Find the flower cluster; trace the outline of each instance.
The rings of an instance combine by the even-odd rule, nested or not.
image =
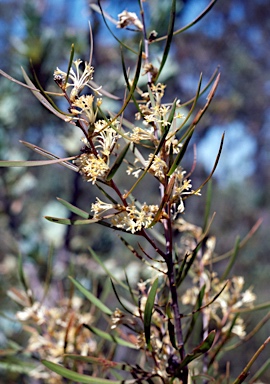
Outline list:
[[[82,311],[83,302],[81,298],[74,296],[71,300],[65,299],[58,303],[58,305],[50,308],[38,302],[33,303],[33,305],[25,308],[21,311],[17,312],[17,319],[23,323],[23,328],[31,334],[26,348],[26,352],[33,354],[41,359],[47,359],[56,363],[62,362],[64,353],[76,353],[82,355],[87,355],[94,352],[96,348],[96,342],[92,339],[89,331],[82,325],[92,323],[93,319],[91,313]],[[49,383],[58,384],[63,383],[58,376],[54,376],[43,366],[40,364],[30,372],[31,376],[37,379],[50,379]]]
[[[192,287],[186,290],[182,297],[182,304],[195,306],[201,287],[205,285],[205,297],[203,305],[206,305],[203,311],[205,319],[209,322],[215,323],[216,328],[220,330],[221,334],[225,334],[230,328],[232,334],[237,335],[240,339],[246,335],[245,330],[245,324],[243,319],[239,316],[235,318],[236,314],[239,309],[247,308],[252,309],[257,296],[252,292],[252,288],[244,289],[244,278],[241,276],[234,276],[226,281],[220,278],[217,273],[212,271],[209,267],[207,267],[213,255],[215,243],[215,237],[210,237],[206,242],[204,252],[200,258],[195,261],[192,267]],[[186,247],[190,250],[192,246],[189,241]],[[208,307],[207,303],[211,303]]]
[[[118,228],[124,229],[129,232],[134,233],[148,227],[152,222],[155,216],[158,211],[158,205],[147,205],[145,202],[140,209],[136,206],[134,202],[126,206],[118,204],[105,203],[98,198],[96,198],[96,203],[92,204],[91,211],[94,212],[94,218],[101,220],[102,219],[108,219],[112,225]]]

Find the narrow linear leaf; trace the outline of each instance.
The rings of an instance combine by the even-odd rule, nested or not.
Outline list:
[[[50,96],[49,95],[43,88],[39,80],[32,64],[32,61],[31,63],[32,70],[34,78],[34,79],[38,88],[40,92],[40,96],[44,97],[54,110],[61,114],[63,113],[64,115],[72,117],[72,114],[68,114],[61,111]]]
[[[184,120],[180,126],[177,130],[177,132],[181,130],[187,123],[192,114],[195,109],[196,105],[201,93],[200,93],[202,81],[202,72],[200,75],[198,84],[195,96],[192,100],[192,105],[187,115]],[[181,141],[183,141],[189,134],[189,130],[192,129],[193,125],[191,123],[191,126],[184,136],[182,137]]]
[[[206,183],[211,179],[216,169],[217,165],[218,165],[222,150],[224,141],[225,133],[223,133],[220,144],[219,150],[213,167],[212,170],[209,175],[206,179],[193,193],[194,194],[195,194],[200,190],[201,190]],[[188,196],[190,196],[189,194]]]
[[[105,265],[99,257],[94,251],[93,249],[89,247],[88,249],[91,254],[91,255],[94,259],[102,268],[105,272],[108,277],[109,275],[109,277],[120,285],[127,290],[128,288],[128,286],[122,282],[122,281],[115,277],[112,273]]]
[[[200,92],[199,95],[199,97],[203,95],[209,88],[210,87],[217,76],[219,72],[220,68],[219,65],[215,70],[208,82]],[[195,102],[194,101],[196,96],[191,99],[182,103],[181,106],[182,107],[183,107]]]
[[[133,349],[138,349],[137,346],[117,336],[112,335],[95,327],[90,326],[86,324],[84,324],[84,327],[88,329],[95,334],[100,337],[108,341],[113,342],[119,345],[127,347]]]
[[[149,349],[151,350],[150,338],[151,336],[151,322],[155,298],[158,286],[158,278],[157,278],[152,285],[152,286],[149,292],[145,307],[144,318],[144,329],[146,344],[147,344]]]
[[[39,91],[33,84],[33,87],[32,87],[21,82],[12,77],[2,70],[0,68],[0,74],[4,77],[8,79],[8,80],[13,82],[23,87],[32,90],[30,91],[34,91],[39,92]]]
[[[181,33],[185,31],[193,26],[197,23],[210,11],[217,1],[218,0],[212,0],[210,4],[204,9],[202,13],[198,16],[190,23],[180,29],[177,30],[172,34],[176,35]],[[166,39],[167,38],[166,34],[165,36],[163,36],[154,40],[153,39],[153,43],[159,42]]]
[[[172,0],[172,3],[170,9],[171,9],[170,14],[170,18],[168,28],[166,43],[164,49],[163,54],[157,76],[156,77],[154,80],[157,81],[158,77],[159,77],[162,70],[167,60],[169,53],[171,45],[173,35],[174,31],[174,27],[176,12],[176,0]]]
[[[128,276],[126,272],[127,271],[124,271],[127,284],[128,288],[134,304],[136,306],[138,306],[138,300],[135,296],[129,281]]]
[[[24,275],[23,263],[23,259],[21,254],[19,254],[18,263],[18,271],[19,279],[24,289],[28,299],[29,299],[30,303],[33,304],[33,299],[32,295],[29,295],[29,292],[31,292],[31,290],[26,280],[25,273]]]
[[[254,312],[258,310],[261,310],[270,308],[270,301],[263,303],[253,307],[244,308],[236,309],[235,309],[231,311],[238,314],[242,313],[245,313]]]
[[[258,379],[265,373],[269,372],[270,370],[270,357],[257,371],[254,376],[251,377],[249,381],[249,384],[252,384],[258,382]]]
[[[186,152],[188,145],[191,139],[195,129],[191,129],[188,136],[184,142],[182,147],[181,148],[174,161],[167,175],[167,176],[171,176],[179,165],[183,157]]]
[[[124,77],[127,87],[127,88],[130,92],[130,85],[128,77],[128,73],[126,69],[124,57],[122,48],[121,50],[121,56],[122,68]],[[141,110],[141,109],[134,94],[132,95],[132,99],[138,111],[138,112],[142,113]]]
[[[249,373],[249,371],[251,367],[255,361],[259,356],[264,349],[265,349],[267,345],[270,341],[270,337],[268,337],[265,341],[259,348],[252,357],[246,366],[242,371],[235,381],[234,380],[233,384],[238,384],[242,383]]]
[[[61,198],[57,198],[58,201],[70,211],[85,219],[89,219],[90,217],[89,213],[75,206]]]
[[[75,156],[71,156],[73,157],[63,158],[59,158],[55,160],[47,160],[27,161],[0,161],[0,167],[28,167],[43,166],[55,164],[60,163],[62,163],[66,161],[75,159],[77,157]]]
[[[125,157],[130,145],[130,143],[128,143],[123,149],[119,155],[116,159],[108,174],[106,178],[107,181],[110,181],[114,176],[121,165]]]
[[[202,307],[203,300],[205,292],[206,285],[203,285],[197,297],[197,298],[194,310],[194,315],[192,316],[190,324],[188,330],[187,330],[184,342],[186,344],[187,341],[192,333],[192,332],[197,321],[199,316],[200,311],[199,313],[198,309]]]
[[[37,153],[41,155],[50,159],[59,159],[59,157],[49,152],[38,146],[25,141],[20,140],[20,143],[31,149]],[[80,171],[79,170],[79,167],[69,162],[65,161],[63,163],[59,163],[62,165],[76,172]]]
[[[72,354],[65,354],[64,357],[69,358],[73,360],[85,362],[92,364],[104,366],[107,369],[117,369],[126,371],[130,371],[134,368],[125,363],[120,362],[116,362],[102,358],[87,356],[78,355]]]
[[[45,216],[45,219],[51,222],[59,224],[68,225],[86,225],[94,223],[99,222],[99,219],[94,219],[78,220],[74,220],[70,219],[53,217],[49,216]]]
[[[120,45],[121,46],[125,47],[125,48],[134,53],[137,55],[139,54],[131,48],[120,40],[112,31],[108,24],[104,13],[100,3],[100,0],[98,0],[98,4],[100,11],[101,14],[104,22],[107,28],[113,37]],[[92,8],[96,10],[96,8],[92,6]]]
[[[40,92],[35,86],[28,76],[23,68],[21,66],[21,68],[23,75],[24,78],[27,84],[34,89],[31,89],[35,97],[39,100],[42,105],[55,115],[66,122],[67,120],[69,116],[74,116],[72,115],[63,113],[65,112],[60,112],[53,107],[49,102]],[[74,125],[76,124],[72,121],[69,121],[68,119],[68,122]]]
[[[208,224],[210,212],[212,197],[212,179],[210,179],[208,185],[207,189],[206,200],[204,216],[203,231],[204,233],[206,229]]]
[[[86,225],[94,223],[98,223],[98,224],[115,230],[116,231],[127,233],[125,229],[114,226],[107,222],[103,220],[91,218],[93,216],[89,215],[90,219],[80,220],[74,219],[60,218],[49,216],[45,216],[44,218],[49,221],[57,224],[66,225]]]
[[[74,53],[74,44],[72,44],[71,47],[70,56],[67,72],[66,71],[67,75],[66,73],[65,85],[67,84],[70,71],[71,68],[73,63]]]
[[[118,294],[118,293],[114,284],[113,283],[112,279],[111,281],[112,287],[115,295],[119,303],[127,313],[131,314],[133,317],[134,313],[130,310],[124,305],[122,300]]]
[[[89,291],[81,284],[74,279],[70,275],[69,278],[72,282],[87,299],[104,313],[108,315],[112,315],[113,312],[104,304],[95,296]]]
[[[135,73],[131,88],[130,87],[130,91],[121,108],[119,112],[114,116],[112,120],[109,121],[107,125],[103,127],[103,129],[104,131],[107,127],[112,126],[113,122],[123,113],[129,103],[136,88],[138,82],[141,69],[142,57],[142,42],[140,41],[138,58],[137,61]],[[123,136],[123,134],[117,130],[116,131]],[[101,110],[99,107],[99,111],[103,112]]]
[[[179,370],[183,369],[186,366],[192,361],[205,353],[209,351],[213,344],[215,337],[216,332],[213,329],[208,335],[206,339],[189,354],[187,354],[183,360],[181,362],[179,366]]]
[[[225,270],[220,279],[220,281],[222,281],[226,279],[230,272],[236,260],[238,254],[240,243],[240,236],[237,236],[235,243],[233,254],[231,256],[228,264]]]
[[[62,366],[46,360],[41,360],[42,364],[54,372],[65,378],[72,380],[76,382],[86,384],[90,383],[99,384],[129,384],[137,382],[135,380],[117,381],[116,381],[89,376],[75,372]]]

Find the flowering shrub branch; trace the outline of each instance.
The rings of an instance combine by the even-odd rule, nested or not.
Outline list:
[[[102,109],[102,96],[109,94],[94,83],[94,69],[90,60],[83,63],[80,59],[74,60],[73,46],[67,72],[57,67],[52,78],[61,92],[50,94],[34,84],[23,71],[27,85],[42,104],[61,119],[78,127],[83,132],[81,153],[74,155],[72,163],[30,143],[23,143],[40,154],[54,160],[45,162],[59,162],[81,175],[92,189],[95,185],[104,196],[93,201],[89,212],[80,209],[61,199],[58,200],[81,219],[75,220],[52,217],[46,219],[59,224],[100,224],[118,232],[129,234],[145,240],[152,250],[150,256],[140,243],[137,250],[125,239],[121,239],[126,248],[144,264],[151,267],[152,275],[147,281],[139,282],[136,289],[132,288],[128,281],[123,285],[130,296],[128,306],[118,293],[113,274],[107,270],[96,255],[94,256],[114,282],[113,289],[123,311],[118,308],[113,311],[73,278],[72,281],[91,303],[103,313],[113,333],[94,327],[94,317],[83,311],[80,300],[75,295],[69,303],[58,303],[62,308],[48,308],[32,299],[17,314],[17,318],[24,323],[33,322],[27,351],[38,351],[44,365],[60,375],[78,382],[123,383],[182,383],[195,382],[199,377],[205,382],[216,380],[220,383],[225,382],[218,366],[219,356],[233,340],[246,338],[245,323],[240,311],[254,311],[256,297],[251,288],[245,289],[243,276],[229,276],[233,262],[229,264],[225,272],[220,277],[213,268],[215,253],[215,238],[209,235],[211,219],[207,217],[203,229],[185,221],[183,217],[186,198],[201,195],[201,190],[214,174],[222,148],[223,136],[212,172],[198,188],[193,189],[191,175],[182,166],[182,161],[197,125],[208,108],[214,96],[219,80],[219,73],[215,72],[205,89],[201,89],[201,76],[194,98],[187,103],[181,103],[177,97],[170,103],[163,102],[167,85],[159,81],[159,76],[166,63],[174,35],[186,29],[174,30],[176,1],[173,0],[164,50],[158,69],[151,61],[151,44],[158,41],[155,30],[148,34],[142,0],[140,1],[141,19],[133,12],[123,11],[118,17],[117,27],[131,29],[141,34],[142,40],[133,52],[137,52],[137,61],[133,78],[127,70],[122,56],[123,72],[126,83],[126,96],[118,113],[105,113]],[[142,364],[131,364],[127,361],[120,365],[103,356],[105,349],[95,356],[96,342],[95,336],[115,344],[136,350]],[[157,182],[159,193],[155,204],[148,202],[149,194],[145,194],[141,202],[136,193],[140,188],[142,180]],[[115,369],[121,369],[129,372],[132,379],[113,381],[110,372]],[[66,111],[61,111],[50,97],[55,96],[66,98],[68,106]],[[127,108],[132,102],[137,111],[132,121],[124,117]],[[208,93],[204,107],[196,112],[197,100],[207,89]],[[44,371],[43,366],[33,373],[37,377],[48,379],[48,371]],[[94,364],[103,368],[93,369],[91,375],[87,374],[87,364]],[[123,181],[127,176],[130,181],[124,187],[118,182],[121,171]],[[212,1],[198,20],[210,9],[216,1]],[[183,288],[183,281],[192,283],[189,288]],[[45,329],[40,336],[37,330],[40,325]],[[26,297],[33,296],[29,287],[26,291]],[[11,162],[2,162],[1,166],[12,166]],[[192,106],[188,112],[183,108],[187,104]],[[146,78],[143,85],[139,87],[139,80]],[[106,14],[100,9],[106,23]],[[19,293],[14,297],[18,301]],[[76,364],[67,362],[76,360]]]

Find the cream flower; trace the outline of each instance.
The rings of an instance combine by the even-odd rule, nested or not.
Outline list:
[[[109,171],[109,167],[103,159],[98,155],[97,157],[93,154],[83,153],[75,162],[79,167],[81,175],[82,174],[86,181],[91,182],[95,184],[98,178],[103,179],[105,178]]]
[[[72,105],[73,108],[70,111],[76,115],[82,114],[80,113],[85,113],[86,116],[89,123],[90,124],[94,123],[96,118],[96,114],[94,111],[93,106],[94,96],[92,95],[83,95],[76,99]],[[80,111],[75,108],[79,108],[82,110]]]
[[[147,165],[152,161],[152,163],[150,167],[150,171],[160,180],[163,181],[168,170],[168,168],[166,162],[163,160],[157,155],[154,156],[154,160],[153,157],[153,153],[149,155],[149,161],[148,159]],[[153,161],[151,160],[153,159]]]
[[[79,68],[82,62],[79,58],[73,62],[75,68],[75,72],[72,67],[69,72],[68,78],[72,81],[72,83],[66,82],[67,73],[61,70],[57,67],[54,73],[54,78],[57,84],[64,90],[69,87],[73,87],[73,88],[70,94],[70,99],[73,103],[85,86],[97,92],[101,87],[94,89],[90,84],[90,82],[93,78],[94,69],[89,63],[85,61],[85,67],[82,75]]]

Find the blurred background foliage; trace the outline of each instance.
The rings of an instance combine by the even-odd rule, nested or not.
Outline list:
[[[269,199],[270,181],[269,153],[270,145],[270,102],[269,1],[219,0],[209,14],[193,28],[175,38],[169,61],[160,80],[167,84],[166,97],[169,102],[176,97],[183,102],[194,96],[201,71],[205,85],[218,65],[221,71],[221,79],[216,96],[194,135],[193,141],[196,145],[197,163],[192,178],[194,187],[199,186],[214,164],[222,132],[225,131],[225,145],[214,180],[214,190],[211,210],[217,212],[211,232],[217,236],[217,249],[220,254],[229,250],[238,234],[243,237],[259,218],[263,218],[263,225],[241,253],[234,269],[235,274],[244,276],[248,286],[253,283],[259,302],[269,301],[270,203]],[[126,251],[115,234],[99,226],[64,227],[48,223],[41,217],[48,215],[67,217],[68,213],[56,200],[57,195],[86,210],[94,200],[97,191],[68,169],[55,165],[50,167],[0,169],[0,302],[3,321],[0,336],[0,348],[5,347],[9,339],[18,341],[23,337],[19,325],[10,319],[17,308],[7,297],[6,290],[19,285],[16,267],[19,252],[23,255],[25,269],[35,293],[40,294],[46,273],[49,246],[54,243],[53,279],[58,282],[69,274],[70,261],[74,262],[77,277],[88,281],[97,268],[91,260],[87,247],[91,246],[120,276],[125,266],[131,279],[135,281],[140,275],[140,267]],[[67,68],[71,44],[75,43],[75,58],[89,59],[89,19],[92,26],[94,38],[94,52],[95,82],[110,92],[122,97],[124,84],[119,48],[104,25],[100,16],[91,11],[88,0],[22,0],[0,0],[0,68],[22,82],[20,65],[30,74],[33,67],[44,89],[56,91],[52,74],[57,66],[64,70]],[[0,156],[1,160],[37,159],[38,155],[24,147],[18,140],[28,141],[61,156],[72,156],[80,151],[80,132],[73,126],[62,123],[41,106],[29,91],[1,77],[0,82]],[[146,6],[151,12],[147,18],[149,30],[155,29],[160,37],[166,34],[170,1],[149,0]],[[177,28],[185,25],[197,16],[210,1],[204,0],[178,0],[177,5]],[[205,197],[205,191],[202,198],[188,200],[185,219],[202,226]],[[104,10],[117,19],[117,14],[125,9],[139,13],[137,1],[101,1]],[[239,348],[238,367],[243,367],[246,356],[250,357],[269,334],[269,325],[260,332],[257,339],[243,349]],[[112,23],[111,28],[122,40],[139,39],[134,32],[116,30]],[[104,99],[105,108],[116,111],[120,104]],[[191,150],[185,165],[187,170],[191,170],[194,154]],[[162,43],[153,43],[157,61]],[[258,313],[258,318],[262,318],[265,312]],[[130,56],[130,64],[135,57]]]

